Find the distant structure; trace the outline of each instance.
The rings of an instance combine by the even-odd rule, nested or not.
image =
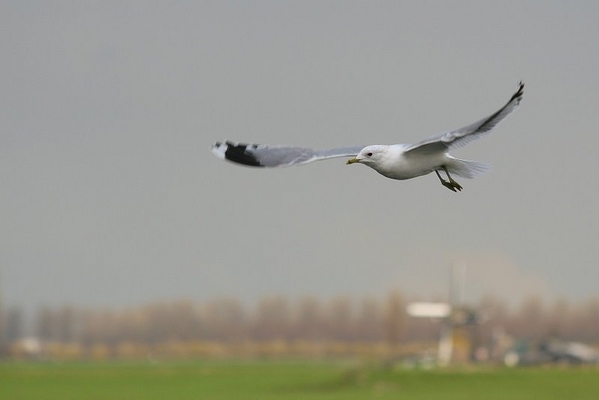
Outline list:
[[[465,281],[465,266],[456,267],[452,265],[450,271],[448,302],[412,302],[406,306],[408,315],[417,318],[427,318],[440,321],[441,327],[437,355],[437,363],[441,366],[447,366],[451,363],[466,363],[472,361],[476,339],[476,326],[480,324],[483,318],[474,310],[464,305],[463,300],[463,293]]]

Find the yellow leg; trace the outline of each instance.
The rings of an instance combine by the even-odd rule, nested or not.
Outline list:
[[[452,178],[449,173],[446,166],[442,166],[442,168],[445,172],[449,180],[449,181],[446,180],[441,177],[438,170],[434,170],[440,180],[442,184],[442,185],[455,192],[460,191],[464,188]]]

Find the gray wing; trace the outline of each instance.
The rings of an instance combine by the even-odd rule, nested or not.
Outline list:
[[[481,120],[460,129],[448,132],[441,133],[427,138],[420,142],[410,146],[405,152],[422,153],[429,153],[449,150],[462,147],[474,140],[481,138],[484,135],[490,133],[493,128],[503,119],[517,108],[523,96],[524,83],[520,82],[517,90],[506,104],[500,109],[493,114]]]
[[[228,141],[224,142],[218,142],[211,146],[211,150],[217,157],[237,163],[249,166],[262,167],[275,167],[284,166],[301,165],[315,161],[333,158],[356,156],[364,146],[354,146],[322,150],[316,150],[308,148],[276,145],[264,145],[235,143]]]

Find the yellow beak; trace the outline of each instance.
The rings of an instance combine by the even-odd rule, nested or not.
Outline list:
[[[353,159],[349,159],[346,163],[346,165],[352,164],[355,163],[359,163],[360,161],[360,160],[356,158],[351,158]]]

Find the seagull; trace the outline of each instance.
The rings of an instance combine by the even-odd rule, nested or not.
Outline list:
[[[450,155],[449,151],[459,148],[491,132],[496,125],[517,108],[523,96],[524,83],[520,82],[516,91],[505,105],[493,114],[476,122],[459,129],[440,133],[429,137],[415,144],[372,145],[364,146],[351,146],[322,150],[290,146],[235,143],[231,141],[217,142],[210,149],[217,157],[239,164],[255,167],[280,167],[306,164],[316,161],[344,157],[352,157],[345,164],[362,164],[370,167],[385,177],[398,180],[406,180],[435,172],[442,185],[454,192],[460,191],[464,188],[453,178],[451,174],[470,179],[490,168],[488,164],[456,158]]]

